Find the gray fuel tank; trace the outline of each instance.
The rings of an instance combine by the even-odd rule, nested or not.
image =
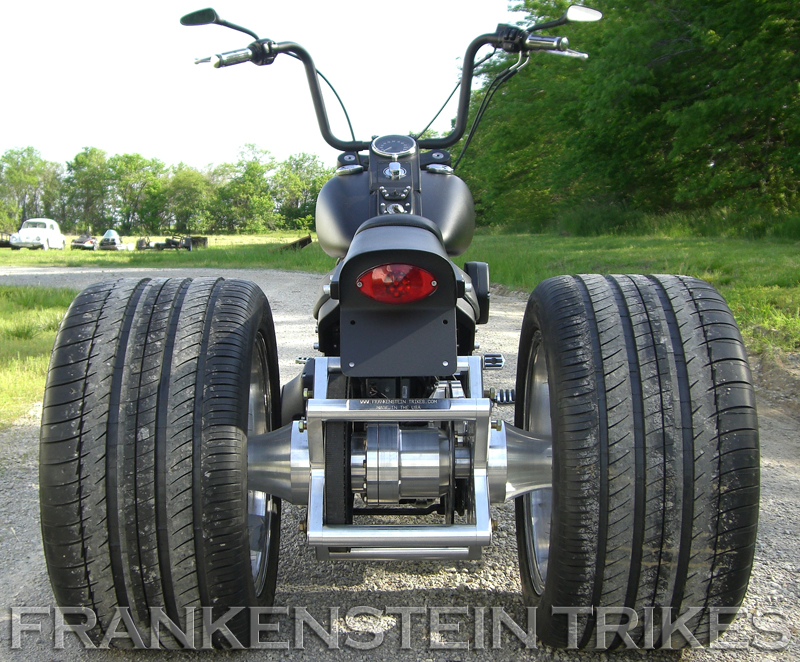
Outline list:
[[[359,174],[335,177],[325,184],[320,192],[316,207],[316,228],[319,242],[324,251],[332,257],[345,257],[356,230],[362,223],[375,215],[371,212],[369,182],[369,172]],[[446,252],[452,256],[461,254],[469,247],[475,228],[475,215],[473,199],[467,185],[455,175],[435,174],[421,171],[421,190],[422,206],[421,215],[438,225],[442,233]]]

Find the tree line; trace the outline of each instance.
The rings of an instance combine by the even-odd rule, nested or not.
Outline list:
[[[724,210],[779,215],[800,212],[800,2],[793,0],[594,0],[585,1],[605,14],[600,23],[572,24],[543,33],[568,36],[572,48],[589,53],[588,61],[539,53],[497,93],[458,171],[472,187],[482,223],[518,226],[533,230],[551,227],[566,216],[591,222],[629,223],[637,214]],[[570,0],[525,0],[520,6],[527,25],[561,16]],[[510,56],[500,63],[494,57],[483,69],[487,81],[517,57]],[[483,93],[478,92],[473,101],[473,113]]]
[[[74,233],[89,231],[98,234],[112,227],[124,234],[254,233],[277,229],[309,230],[313,225],[314,206],[319,189],[333,175],[333,169],[324,167],[317,156],[301,153],[278,163],[267,151],[247,144],[236,163],[227,163],[201,170],[182,164],[170,167],[157,159],[148,159],[138,154],[107,155],[104,151],[93,147],[86,148],[64,165],[44,160],[34,147],[7,150],[0,158],[0,230],[13,233],[27,218],[46,217],[58,221],[63,232]]]
[[[566,35],[574,48],[590,53],[587,61],[539,53],[501,88],[485,115],[457,172],[471,186],[480,223],[536,231],[561,227],[581,233],[634,228],[645,215],[715,214],[721,228],[761,215],[772,220],[789,216],[800,224],[800,1],[790,0],[586,0],[605,14],[600,23],[572,24],[545,33]],[[236,162],[200,171],[182,164],[172,167],[136,154],[108,156],[97,148],[86,148],[64,167],[43,160],[33,148],[7,151],[0,159],[0,229],[15,227],[26,218],[39,215],[58,219],[67,230],[114,227],[126,232],[259,232],[267,229],[311,227],[317,191],[332,174],[314,156],[300,154],[280,163],[250,144]],[[523,0],[519,7],[526,25],[559,17],[572,0]],[[481,68],[485,84],[517,58],[500,54]],[[473,93],[473,117],[486,87]]]

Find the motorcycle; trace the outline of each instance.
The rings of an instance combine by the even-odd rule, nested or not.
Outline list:
[[[192,648],[208,618],[226,619],[227,635],[215,634],[214,646],[249,641],[251,619],[233,608],[270,606],[276,590],[282,500],[306,508],[302,531],[319,560],[477,560],[493,539],[492,505],[514,500],[523,600],[536,611],[538,637],[549,646],[587,648],[605,643],[648,648],[711,643],[732,620],[745,595],[754,553],[759,498],[758,435],[752,380],[742,339],[724,299],[699,279],[673,275],[575,275],[546,279],[530,294],[519,344],[514,426],[496,418],[494,393],[484,387],[483,372],[504,367],[501,354],[476,354],[475,328],[490,319],[489,265],[468,261],[462,270],[451,260],[470,246],[476,217],[469,187],[455,175],[450,148],[464,137],[477,54],[485,45],[518,58],[489,85],[470,137],[494,91],[539,51],[584,59],[562,38],[539,34],[569,22],[599,20],[600,12],[573,5],[561,18],[524,29],[504,24],[472,41],[464,57],[457,115],[452,132],[444,137],[380,136],[370,141],[341,140],[331,133],[314,61],[300,44],[264,39],[206,9],[182,17],[183,25],[219,24],[253,36],[249,47],[199,60],[220,68],[248,62],[263,66],[290,55],[304,66],[321,134],[340,153],[334,177],[321,189],[316,210],[318,241],[338,263],[323,279],[315,308],[319,350],[281,390],[272,313],[262,290],[248,281],[217,278],[123,279],[90,286],[73,301],[58,332],[47,377],[41,433],[41,519],[46,561],[58,605],[92,611],[97,621],[83,623],[96,641],[126,613],[126,625],[155,632],[156,645]],[[199,607],[212,608],[201,619],[189,617]]]

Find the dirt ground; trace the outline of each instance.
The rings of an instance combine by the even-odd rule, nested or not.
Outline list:
[[[294,616],[302,606],[328,630],[332,619],[339,626],[339,648],[332,648],[307,627],[301,648],[290,615],[283,620],[279,640],[289,640],[289,650],[214,653],[219,658],[253,659],[384,660],[575,660],[642,659],[642,653],[580,653],[542,648],[528,650],[509,633],[500,642],[493,638],[491,608],[502,607],[518,624],[526,621],[519,590],[512,504],[494,509],[499,525],[493,544],[479,562],[435,563],[428,562],[360,563],[317,562],[297,531],[302,509],[289,506],[285,509],[276,605],[288,607]],[[717,649],[694,649],[682,653],[650,652],[647,659],[718,660],[800,660],[800,417],[797,406],[800,362],[794,356],[755,362],[762,448],[762,493],[760,526],[755,567],[744,609]],[[74,635],[66,635],[63,649],[54,649],[52,615],[23,615],[23,623],[42,623],[41,632],[22,632],[20,647],[12,647],[12,607],[53,607],[53,599],[45,567],[38,518],[38,430],[41,402],[11,428],[0,432],[0,660],[156,660],[177,655],[165,652],[85,651]],[[269,297],[276,323],[282,382],[297,374],[296,356],[313,356],[314,322],[310,313],[322,279],[317,275],[277,271],[197,270],[171,269],[158,272],[158,276],[221,276],[247,278],[258,283]],[[477,333],[482,352],[502,352],[508,360],[504,371],[486,373],[489,386],[513,388],[518,338],[526,297],[520,293],[493,294],[491,321]],[[90,283],[120,276],[137,277],[154,275],[144,270],[103,270],[92,268],[50,268],[0,267],[0,283],[84,287]],[[365,623],[385,636],[382,644],[366,652],[346,643],[346,636],[369,641],[373,634],[357,634],[362,620],[344,617],[350,609],[364,605],[382,612]],[[460,623],[460,630],[445,633],[448,641],[472,642],[472,650],[438,648],[429,628],[435,608],[442,608],[442,622]],[[402,647],[400,617],[387,612],[402,607],[427,607],[425,614],[411,618],[410,648]],[[484,647],[475,649],[477,614],[486,614]],[[503,419],[512,420],[512,407],[500,408]],[[200,652],[179,654],[184,660],[210,654]],[[468,615],[452,614],[452,609],[465,607]]]

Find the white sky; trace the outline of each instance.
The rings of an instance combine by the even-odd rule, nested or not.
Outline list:
[[[371,135],[421,130],[442,104],[459,77],[460,58],[473,37],[494,30],[498,22],[516,22],[523,15],[507,12],[508,0],[296,0],[104,0],[15,0],[3,3],[0,38],[4,62],[0,86],[0,151],[32,145],[47,160],[64,163],[86,146],[98,147],[109,154],[136,153],[174,165],[181,161],[195,167],[235,161],[242,145],[252,142],[281,159],[302,151],[318,154],[331,166],[337,153],[320,138],[301,62],[281,55],[272,66],[258,67],[248,63],[220,70],[193,64],[194,58],[244,47],[252,40],[246,35],[216,25],[187,27],[179,25],[181,15],[211,5],[222,18],[277,41],[296,41],[305,47],[345,101],[358,140],[368,140]],[[337,100],[327,93],[326,102],[334,135],[343,139],[350,138]],[[455,99],[432,128],[446,130],[455,111]]]

